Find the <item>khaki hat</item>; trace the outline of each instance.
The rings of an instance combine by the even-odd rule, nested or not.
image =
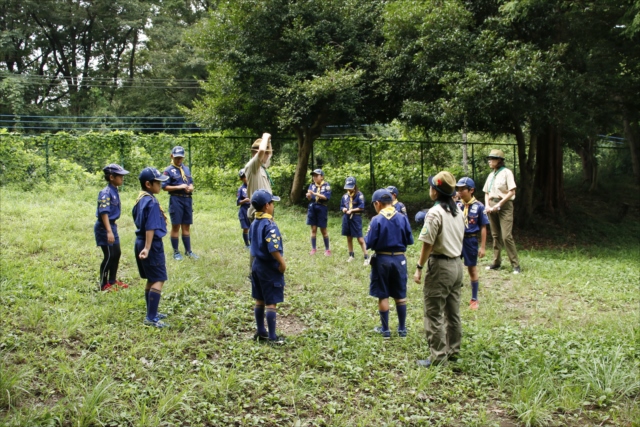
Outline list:
[[[257,138],[253,143],[251,149],[257,151],[259,150],[259,147],[262,140],[262,138]],[[271,152],[273,151],[271,143],[271,140],[269,140],[267,146],[267,152]]]
[[[456,180],[454,176],[450,172],[446,171],[441,171],[436,175],[429,178],[429,184],[438,192],[447,196],[453,196],[456,192]]]
[[[505,158],[503,151],[497,149],[493,149],[487,157],[488,159],[492,158],[496,159],[495,158],[504,160]]]

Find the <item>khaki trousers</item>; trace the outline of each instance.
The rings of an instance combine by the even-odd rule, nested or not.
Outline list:
[[[493,242],[493,248],[494,252],[493,261],[493,265],[501,265],[501,250],[504,245],[508,256],[511,263],[512,267],[519,267],[519,261],[515,243],[512,234],[514,209],[513,202],[509,200],[501,206],[500,210],[494,213],[488,214]],[[491,206],[498,203],[489,202]]]
[[[449,358],[457,356],[460,350],[462,332],[460,316],[460,303],[463,275],[463,266],[460,258],[446,259],[441,259],[430,257],[427,263],[427,272],[425,278],[423,291],[424,303],[424,325],[430,349],[431,361],[436,364],[441,363]]]

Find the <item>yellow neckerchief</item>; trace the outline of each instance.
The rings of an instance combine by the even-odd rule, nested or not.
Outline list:
[[[349,200],[349,205],[348,210],[352,210],[353,206],[353,200],[356,194],[355,190],[348,190]]]
[[[273,216],[269,214],[264,212],[256,211],[255,214],[255,219],[269,219],[273,218]]]
[[[173,159],[172,158],[171,165],[179,169],[182,178],[184,182],[184,183],[188,183],[188,180],[183,170],[182,163],[180,166],[176,165]]]
[[[141,199],[146,196],[150,197],[155,198],[153,195],[145,191],[140,191],[138,196],[134,204],[134,206],[138,204]],[[165,221],[165,225],[167,222],[167,217],[160,203],[158,205]]]
[[[316,197],[315,201],[317,202],[319,201],[318,196],[322,195],[321,194],[321,188],[324,183],[325,183],[323,179],[320,184],[315,184],[315,182],[314,181],[314,185],[316,185],[317,191],[317,193],[313,193]]]
[[[380,210],[379,214],[383,215],[386,219],[390,220],[391,218],[397,214],[397,212],[393,206],[388,206]]]
[[[398,201],[396,198],[392,203],[393,207],[394,206],[398,203]]]
[[[468,210],[471,205],[477,201],[475,197],[473,195],[472,197],[468,203],[463,201],[461,198],[461,202],[464,204],[463,216],[465,227],[466,228],[468,228]]]

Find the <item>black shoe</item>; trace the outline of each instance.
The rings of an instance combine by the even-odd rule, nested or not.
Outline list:
[[[253,341],[264,342],[269,341],[269,337],[267,333],[267,335],[260,335],[259,333],[255,333],[252,339]]]
[[[498,270],[502,267],[500,265],[492,264],[491,265],[486,267],[486,270]]]
[[[276,336],[276,338],[274,339],[270,339],[269,337],[268,341],[269,345],[274,346],[281,346],[285,344],[285,338],[282,336]]]

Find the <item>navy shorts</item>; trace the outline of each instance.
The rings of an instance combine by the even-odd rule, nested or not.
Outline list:
[[[342,236],[348,236],[352,237],[357,238],[363,237],[362,228],[362,217],[359,213],[358,215],[354,214],[350,220],[349,218],[350,215],[344,214],[342,220]]]
[[[142,260],[139,257],[139,253],[144,249],[145,241],[141,239],[136,239],[134,246],[135,256],[139,272],[141,278],[145,279],[149,282],[167,281],[168,279],[166,268],[166,263],[162,239],[153,239],[150,250],[146,259]]]
[[[251,277],[252,285],[252,298],[257,300],[264,301],[265,305],[270,305],[280,303],[284,301],[284,288],[285,284],[284,275],[277,270],[279,263],[275,262],[268,262],[255,258],[252,267]]]
[[[169,203],[169,211],[172,224],[193,224],[193,215],[192,198],[190,197],[170,196]]]
[[[249,229],[250,227],[250,222],[248,216],[248,205],[247,207],[241,206],[238,213],[238,218],[240,222],[240,225],[242,229]]]
[[[369,295],[380,299],[390,298],[399,299],[406,299],[407,287],[407,280],[408,278],[406,257],[403,255],[381,255],[377,254],[371,258],[370,290]]]
[[[97,220],[94,226],[94,233],[97,246],[112,246],[108,243],[107,236],[107,231],[102,222]],[[114,244],[120,244],[117,226],[115,223],[111,223],[111,228],[115,239]]]
[[[316,226],[322,228],[326,228],[328,221],[328,206],[322,205],[315,203],[310,203],[308,209],[307,220],[306,224],[312,226]]]
[[[463,242],[462,254],[464,261],[464,265],[468,267],[477,266],[478,250],[478,241],[477,237],[464,237]]]

